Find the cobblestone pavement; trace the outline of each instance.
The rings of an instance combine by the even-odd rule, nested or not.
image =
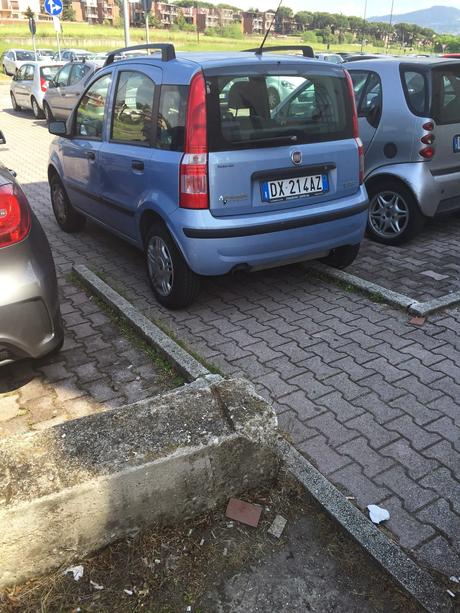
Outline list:
[[[452,310],[432,316],[421,328],[410,325],[406,314],[320,280],[308,278],[299,266],[248,275],[205,280],[198,301],[187,310],[171,313],[160,308],[153,299],[145,279],[142,254],[90,223],[80,235],[66,235],[58,230],[51,213],[45,176],[49,136],[41,122],[35,122],[30,115],[13,115],[7,112],[0,113],[0,124],[10,142],[0,156],[16,170],[50,238],[59,270],[65,274],[73,262],[82,263],[101,273],[146,315],[160,322],[196,352],[228,375],[243,375],[253,381],[264,395],[272,399],[278,413],[280,426],[307,457],[363,510],[370,503],[382,504],[392,515],[387,527],[402,546],[424,564],[447,575],[459,575],[460,493],[459,480],[460,410],[460,310]],[[430,243],[430,229],[416,244]],[[426,276],[427,288],[432,281]]]
[[[427,221],[423,233],[408,244],[397,247],[389,247],[367,240],[362,245],[359,258],[346,271],[422,302],[460,290],[460,214]]]

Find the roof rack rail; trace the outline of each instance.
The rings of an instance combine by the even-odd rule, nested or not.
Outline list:
[[[301,45],[280,45],[278,46],[274,46],[259,48],[261,47],[243,50],[246,52],[253,52],[257,54],[261,54],[266,52],[277,51],[282,51],[293,50],[302,51],[303,57],[314,58],[314,54],[313,50],[311,46]]]
[[[103,66],[107,66],[113,63],[116,55],[122,53],[126,51],[133,51],[146,49],[161,50],[162,54],[161,57],[162,61],[170,61],[176,59],[175,49],[174,45],[170,43],[153,43],[149,44],[144,44],[133,46],[126,47],[114,50],[109,53],[105,62]]]

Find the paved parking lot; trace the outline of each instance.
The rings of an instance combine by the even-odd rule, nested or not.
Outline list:
[[[275,404],[281,427],[300,451],[363,509],[370,503],[382,504],[392,514],[387,526],[395,538],[423,564],[448,576],[460,574],[460,489],[459,485],[460,419],[460,310],[454,309],[431,316],[422,328],[409,324],[407,314],[306,275],[298,266],[241,276],[205,280],[198,301],[189,309],[171,313],[157,306],[146,283],[142,254],[91,224],[80,235],[66,235],[59,231],[52,215],[46,181],[46,164],[50,137],[44,125],[27,114],[11,114],[5,86],[0,97],[0,127],[5,133],[9,144],[0,151],[1,161],[14,168],[49,236],[62,281],[73,263],[81,263],[100,273],[135,304],[145,315],[159,322],[201,356],[226,374],[247,376]],[[389,251],[366,243],[359,259],[349,271],[416,298],[435,296],[459,289],[458,270],[460,255],[459,218],[432,223],[414,244]],[[449,279],[437,280],[423,272],[431,271],[442,276],[449,269]]]

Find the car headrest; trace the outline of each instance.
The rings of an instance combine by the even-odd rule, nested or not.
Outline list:
[[[259,81],[254,80],[246,81],[239,81],[233,84],[229,91],[228,100],[228,107],[236,110],[249,108],[251,113],[263,117],[267,117],[269,113],[267,90],[264,79]]]

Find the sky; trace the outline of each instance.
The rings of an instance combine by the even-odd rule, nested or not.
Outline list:
[[[349,15],[363,16],[364,10],[365,0],[323,0],[319,3],[312,0],[283,0],[283,5],[292,8],[295,13],[301,11],[309,11],[314,12],[319,11],[337,13],[341,13]],[[449,6],[460,8],[460,0],[394,0],[394,14],[405,13],[438,5]],[[244,9],[255,8],[262,10],[275,9],[280,0],[220,0],[236,5]],[[390,14],[392,0],[367,0],[367,16],[381,16]],[[216,0],[216,4],[220,1]]]

